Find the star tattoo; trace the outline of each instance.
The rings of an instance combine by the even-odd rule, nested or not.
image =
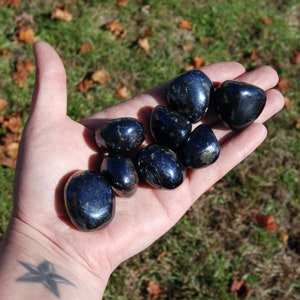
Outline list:
[[[60,294],[58,288],[58,284],[65,284],[76,287],[74,284],[63,277],[59,275],[55,272],[55,269],[53,264],[46,260],[37,266],[21,261],[18,262],[29,272],[15,280],[21,282],[26,282],[39,283],[43,285],[52,293],[58,298],[60,298]]]

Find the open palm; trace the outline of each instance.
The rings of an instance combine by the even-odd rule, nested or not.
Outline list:
[[[114,219],[107,227],[94,232],[80,232],[71,225],[64,208],[62,195],[64,183],[70,174],[79,169],[97,169],[101,158],[93,141],[93,129],[99,120],[128,116],[135,117],[146,123],[150,108],[158,104],[163,104],[166,84],[148,91],[130,100],[104,110],[79,123],[72,120],[66,115],[67,100],[65,71],[58,55],[48,44],[41,42],[35,44],[35,51],[37,66],[37,79],[30,116],[24,131],[18,159],[14,189],[14,219],[16,231],[19,224],[27,226],[32,230],[40,233],[69,255],[97,273],[105,266],[110,272],[122,262],[144,249],[172,227],[195,201],[209,188],[220,179],[231,169],[256,149],[266,136],[266,128],[261,124],[281,109],[283,104],[282,94],[272,89],[276,84],[278,79],[276,72],[268,66],[247,73],[239,63],[217,63],[201,69],[215,82],[221,82],[228,79],[237,79],[258,85],[267,91],[267,105],[257,121],[245,130],[237,134],[223,127],[212,113],[204,121],[212,127],[221,144],[221,153],[217,162],[207,168],[189,171],[183,184],[174,190],[153,189],[148,186],[140,186],[133,198],[116,198],[116,213]]]

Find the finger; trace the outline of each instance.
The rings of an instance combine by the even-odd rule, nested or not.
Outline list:
[[[44,120],[50,121],[66,115],[67,100],[66,91],[66,76],[64,67],[60,58],[54,49],[48,44],[44,42],[38,42],[34,44],[34,52],[37,70],[35,88],[32,101],[31,116]]]
[[[255,123],[228,139],[221,147],[220,155],[217,161],[209,167],[193,170],[190,174],[190,189],[193,194],[193,198],[196,199],[207,190],[207,188],[214,184],[248,156],[263,142],[267,135],[267,131],[263,124]]]
[[[157,87],[149,90],[143,93],[136,96],[129,100],[108,108],[101,112],[95,114],[89,118],[82,121],[83,125],[93,128],[100,122],[96,119],[101,119],[122,117],[126,116],[135,117],[139,119],[143,119],[146,118],[148,113],[151,108],[159,104],[166,105],[166,91],[168,84],[164,83]],[[206,66],[200,69],[213,81],[221,82],[228,79],[233,79],[239,76],[245,72],[244,68],[241,64],[234,62],[221,62]]]

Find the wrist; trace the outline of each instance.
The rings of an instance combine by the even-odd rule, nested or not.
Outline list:
[[[0,279],[2,283],[6,288],[0,290],[0,299],[16,299],[22,295],[22,299],[46,299],[51,296],[63,299],[101,299],[108,281],[110,272],[103,272],[103,277],[96,275],[80,262],[80,258],[73,257],[71,256],[41,233],[25,224],[19,225],[20,221],[13,221],[10,225],[0,245]]]

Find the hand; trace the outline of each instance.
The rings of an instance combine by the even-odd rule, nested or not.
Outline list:
[[[59,57],[49,45],[43,42],[39,42],[34,45],[37,67],[37,77],[30,116],[24,131],[18,157],[14,187],[14,211],[11,226],[17,232],[26,230],[27,235],[42,236],[52,243],[54,249],[60,249],[72,259],[97,276],[108,276],[121,263],[147,247],[172,227],[202,194],[251,153],[262,143],[266,136],[266,128],[261,124],[278,112],[283,107],[283,97],[277,90],[271,89],[277,84],[278,76],[271,67],[262,67],[248,73],[238,62],[218,63],[203,67],[202,70],[215,82],[221,82],[228,79],[235,79],[251,83],[267,90],[267,105],[257,121],[240,133],[236,133],[224,128],[213,115],[208,115],[203,121],[210,125],[221,143],[221,154],[217,161],[207,168],[189,171],[183,184],[175,190],[161,190],[143,186],[139,187],[135,195],[129,199],[117,198],[115,218],[107,227],[94,232],[80,232],[71,225],[63,205],[63,187],[69,175],[79,169],[97,169],[100,160],[93,139],[93,129],[99,120],[127,116],[135,117],[146,123],[149,116],[149,107],[164,103],[166,83],[137,96],[130,100],[104,110],[80,122],[73,121],[66,115],[67,103],[65,70]]]

